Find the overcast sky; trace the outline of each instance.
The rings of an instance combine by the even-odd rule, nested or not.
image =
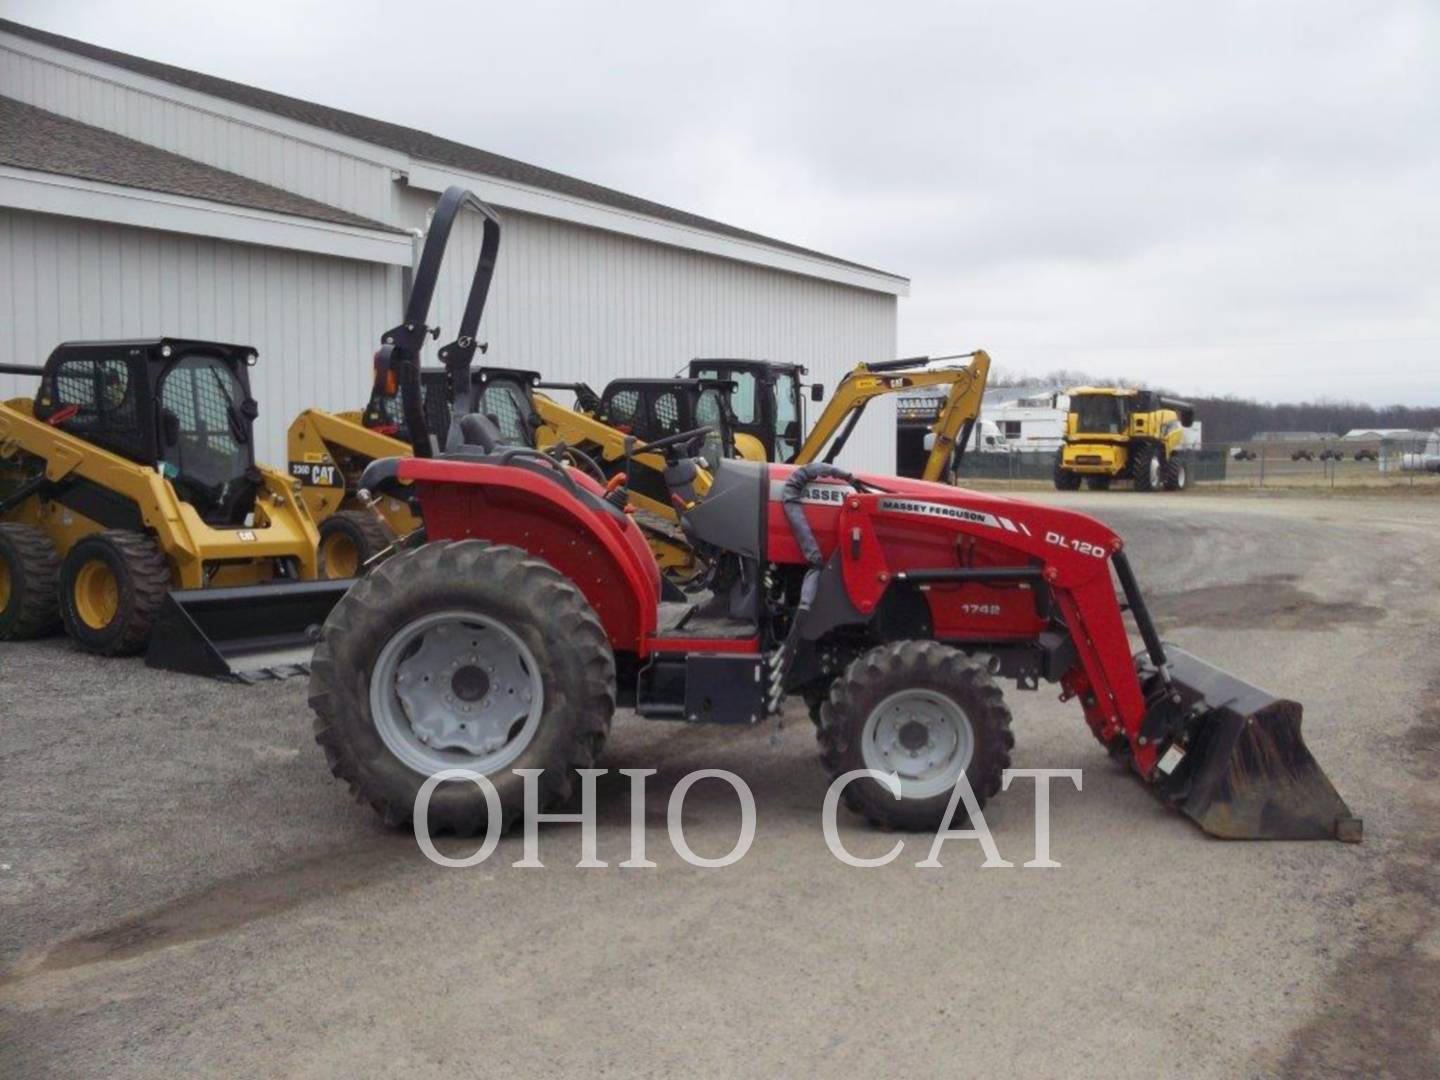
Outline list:
[[[987,347],[1002,369],[1038,373],[1061,367],[1131,375],[1187,393],[1231,392],[1273,400],[1326,396],[1385,402],[1440,404],[1440,2],[1098,3],[535,3],[334,3],[0,0],[5,16],[74,37],[416,127],[910,277],[913,295],[899,306],[902,354]]]

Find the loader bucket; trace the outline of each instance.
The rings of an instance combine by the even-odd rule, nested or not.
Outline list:
[[[248,682],[305,673],[322,627],[330,611],[353,583],[353,579],[330,580],[171,591],[163,604],[152,633],[145,663],[151,667],[209,676],[234,678]]]
[[[1168,644],[1165,651],[1174,689],[1178,691],[1190,741],[1182,760],[1166,775],[1164,753],[1154,779],[1167,798],[1211,835],[1229,839],[1334,839],[1358,843],[1363,828],[1306,747],[1301,734],[1302,707],[1294,701],[1280,699]],[[1153,704],[1146,723],[1147,730],[1157,707]],[[1148,670],[1147,687],[1158,677]]]

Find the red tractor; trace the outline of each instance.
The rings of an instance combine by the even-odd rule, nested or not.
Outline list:
[[[317,735],[334,773],[395,826],[409,822],[421,784],[440,770],[462,768],[488,777],[499,803],[470,781],[444,781],[429,800],[429,828],[466,835],[512,824],[526,801],[519,769],[540,769],[539,810],[569,798],[575,770],[596,763],[617,706],[671,722],[754,725],[779,712],[787,695],[803,696],[817,725],[821,760],[833,777],[861,768],[898,777],[899,793],[868,777],[843,789],[849,807],[885,827],[932,830],[942,824],[962,772],[980,802],[997,793],[1014,742],[998,679],[1032,690],[1045,680],[1080,702],[1093,735],[1211,835],[1234,838],[1359,840],[1361,826],[1303,744],[1300,709],[1159,640],[1118,535],[1086,515],[923,481],[849,474],[829,465],[789,466],[724,459],[713,471],[693,455],[710,428],[698,428],[632,448],[666,454],[665,481],[690,541],[711,566],[708,595],[681,597],[664,583],[642,532],[626,510],[625,476],[591,476],[583,458],[502,444],[497,427],[483,414],[465,416],[446,453],[428,435],[417,385],[423,324],[387,336],[387,362],[403,383],[414,456],[375,461],[360,480],[369,493],[417,499],[424,534],[357,582],[329,616],[313,662],[311,688]],[[1116,581],[1145,647],[1133,656]]]
[[[644,447],[670,452],[669,480],[687,533],[715,562],[714,593],[705,604],[663,599],[662,578],[640,529],[623,509],[625,494],[538,450],[502,446],[487,419],[476,414],[462,423],[467,444],[433,458],[390,459],[372,464],[363,483],[374,492],[414,484],[425,522],[425,542],[390,559],[356,584],[330,615],[314,659],[310,697],[331,769],[393,824],[408,822],[419,786],[436,771],[461,767],[489,776],[499,794],[503,828],[523,806],[518,768],[544,769],[540,809],[568,798],[573,770],[595,763],[618,705],[679,722],[754,725],[776,712],[787,694],[803,695],[817,720],[822,761],[833,776],[861,768],[899,776],[900,798],[868,778],[844,789],[850,807],[887,827],[930,829],[940,825],[962,770],[980,801],[996,793],[1014,741],[997,677],[1034,689],[1043,678],[1081,701],[1091,732],[1208,832],[1223,837],[1358,839],[1360,826],[1302,743],[1300,706],[1260,691],[1158,640],[1118,535],[1085,515],[919,481],[849,475],[831,467],[722,461],[702,495],[702,465],[683,450],[709,431],[684,432]],[[470,782],[446,782],[430,801],[430,828],[468,834],[488,826],[487,800]],[[1133,659],[1114,584],[1116,577],[1146,647]]]

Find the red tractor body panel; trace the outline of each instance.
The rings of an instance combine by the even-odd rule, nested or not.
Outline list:
[[[645,654],[656,627],[661,585],[658,567],[639,528],[629,519],[583,503],[558,483],[521,468],[452,460],[411,458],[401,463],[397,475],[417,485],[429,540],[477,538],[515,546],[546,560],[575,582],[597,614],[615,648]],[[572,469],[570,479],[599,498],[605,493],[594,481]]]

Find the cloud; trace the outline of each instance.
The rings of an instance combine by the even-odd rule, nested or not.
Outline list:
[[[991,3],[466,4],[252,4],[225,7],[150,0],[123,5],[10,0],[9,16],[122,49],[419,127],[914,278],[913,297],[901,305],[902,354],[983,344],[1010,370],[1039,372],[1060,366],[1130,371],[1187,391],[1440,402],[1440,139],[1440,15],[1430,3]]]

